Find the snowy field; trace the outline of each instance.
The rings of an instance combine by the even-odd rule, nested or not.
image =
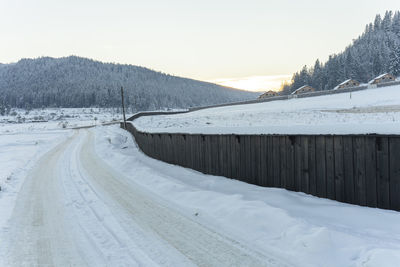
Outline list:
[[[134,125],[140,130],[150,132],[163,132],[206,133],[265,134],[349,134],[368,133],[391,134],[400,134],[400,86],[391,86],[354,92],[315,97],[294,99],[227,107],[222,107],[202,110],[185,114],[142,117],[134,121]]]
[[[280,189],[259,187],[234,180],[204,174],[151,159],[139,151],[130,134],[120,129],[117,125],[90,129],[74,130],[51,129],[26,131],[22,124],[16,128],[10,133],[1,133],[0,146],[1,176],[6,177],[0,195],[0,266],[31,266],[35,259],[44,265],[133,266],[190,266],[195,265],[218,266],[337,266],[397,266],[400,261],[400,212],[351,205]]]
[[[113,121],[121,120],[122,118],[121,113],[116,109],[94,108],[47,108],[45,109],[34,109],[29,111],[22,109],[11,109],[7,115],[0,116],[0,134],[18,132],[26,132],[48,130],[54,130],[72,128],[81,126],[96,125]]]

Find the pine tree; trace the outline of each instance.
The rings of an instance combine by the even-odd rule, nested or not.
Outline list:
[[[391,53],[391,57],[389,67],[389,72],[394,75],[396,76],[400,76],[400,45],[397,45],[394,51]]]
[[[304,84],[304,77],[307,77],[306,73],[309,73],[307,82],[318,90],[328,90],[333,88],[342,81],[352,78],[362,82],[367,82],[378,75],[386,72],[390,72],[397,76],[400,75],[399,71],[400,37],[400,11],[393,12],[387,11],[384,16],[383,21],[380,15],[376,16],[374,22],[366,25],[364,32],[347,47],[343,52],[336,55],[331,55],[326,63],[321,64],[318,60],[313,68],[305,69],[303,68],[300,72],[293,75],[292,84],[285,87],[285,91],[292,91]]]

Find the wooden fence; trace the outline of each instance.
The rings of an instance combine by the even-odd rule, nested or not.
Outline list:
[[[126,129],[133,134],[140,149],[147,155],[156,159],[196,170],[206,174],[219,175],[261,186],[283,188],[294,191],[299,191],[316,196],[358,205],[388,209],[400,211],[400,136],[382,135],[212,135],[165,133],[147,133],[139,131],[129,122]]]

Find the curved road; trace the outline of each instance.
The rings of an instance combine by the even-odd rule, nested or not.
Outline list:
[[[8,237],[11,245],[8,249],[6,258],[8,266],[184,266],[283,266],[277,261],[255,252],[228,238],[217,233],[172,209],[165,206],[158,198],[137,185],[131,180],[111,168],[96,155],[94,148],[94,138],[90,130],[76,130],[72,136],[46,154],[29,174],[20,192],[12,217]]]

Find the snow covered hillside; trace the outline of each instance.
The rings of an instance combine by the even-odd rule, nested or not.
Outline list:
[[[294,99],[227,107],[212,108],[184,114],[146,117],[142,117],[134,121],[134,125],[140,130],[151,132],[217,133],[254,134],[351,134],[368,133],[391,134],[400,134],[400,85],[353,92],[315,97]]]

